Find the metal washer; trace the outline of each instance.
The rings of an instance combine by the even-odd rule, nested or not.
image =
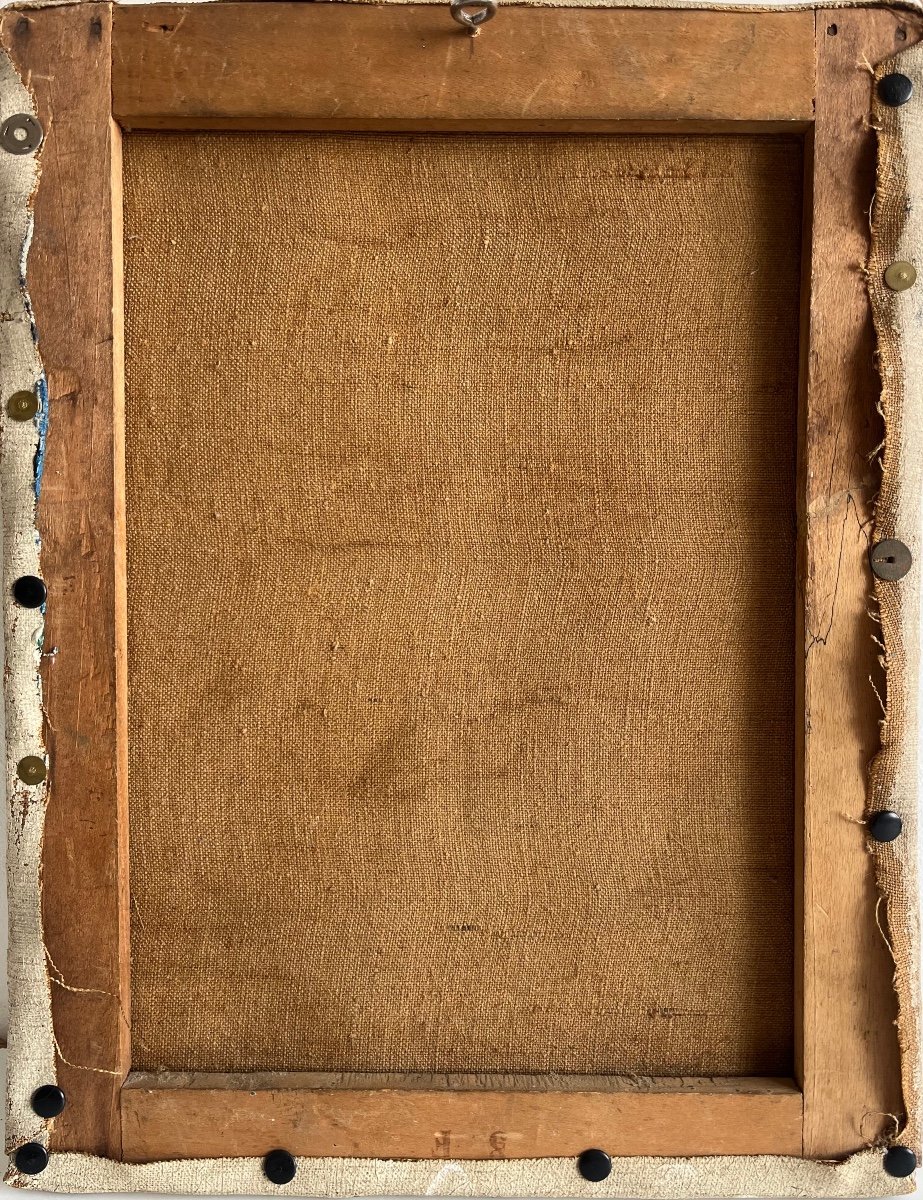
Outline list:
[[[902,832],[903,824],[901,816],[892,810],[880,810],[870,814],[867,823],[869,833],[873,840],[879,843],[888,843],[895,840]]]
[[[883,1159],[884,1171],[889,1175],[896,1178],[907,1178],[916,1170],[917,1162],[915,1152],[908,1147],[896,1145],[889,1147]]]
[[[43,580],[37,576],[26,575],[20,577],[14,582],[12,590],[14,600],[21,607],[28,609],[39,609],[47,600],[47,589]]]
[[[49,1158],[48,1151],[42,1144],[35,1142],[28,1142],[18,1147],[14,1155],[14,1161],[18,1170],[24,1174],[31,1175],[38,1175],[48,1167]]]
[[[871,546],[869,553],[869,560],[872,571],[877,578],[888,581],[898,581],[908,573],[912,565],[912,554],[908,547],[898,539],[884,539]]]
[[[606,1152],[597,1148],[591,1148],[583,1151],[579,1156],[577,1162],[578,1171],[585,1180],[592,1182],[600,1182],[608,1177],[612,1169],[611,1156]]]
[[[34,786],[43,782],[48,774],[45,762],[41,757],[34,755],[27,755],[17,763],[17,775],[20,780],[28,785]]]
[[[266,1154],[263,1160],[263,1171],[266,1178],[271,1182],[279,1186],[283,1186],[294,1179],[297,1168],[296,1160],[289,1152],[278,1147]]]
[[[43,139],[43,129],[38,120],[30,114],[20,113],[6,118],[0,127],[0,147],[11,154],[26,154],[37,150]]]
[[[55,1085],[42,1085],[33,1092],[31,1099],[31,1107],[34,1113],[46,1119],[52,1119],[60,1114],[66,1106],[66,1100],[65,1093]]]
[[[890,264],[884,272],[884,282],[889,289],[896,292],[906,291],[916,283],[917,273],[913,264],[903,261],[897,261]]]
[[[908,102],[913,94],[913,84],[911,79],[902,73],[896,72],[885,75],[878,81],[877,88],[879,99],[886,105],[890,107],[898,107]]]
[[[26,421],[31,419],[37,414],[39,407],[38,395],[33,391],[20,390],[12,394],[7,401],[6,409],[7,413],[14,421]]]

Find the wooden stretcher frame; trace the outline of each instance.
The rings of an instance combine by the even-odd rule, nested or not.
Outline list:
[[[864,828],[867,765],[878,746],[877,658],[869,624],[868,524],[877,481],[871,454],[880,439],[871,324],[864,279],[874,162],[869,68],[921,37],[920,18],[887,8],[756,12],[505,7],[476,40],[452,23],[446,6],[269,3],[116,6],[101,2],[2,13],[1,40],[35,97],[45,136],[27,277],[48,385],[50,416],[38,521],[48,602],[42,679],[51,780],[43,859],[43,933],[56,980],[52,997],[59,1074],[68,1107],[53,1123],[50,1146],[138,1162],[169,1158],[258,1155],[282,1145],[296,1155],[421,1158],[567,1157],[596,1144],[614,1155],[782,1154],[835,1159],[890,1136],[902,1107],[891,962],[876,923],[876,896]],[[807,189],[800,459],[799,680],[800,871],[797,1062],[794,1079],[643,1080],[519,1077],[131,1075],[129,943],[120,143],[124,132],[139,129],[724,132],[793,130],[806,139]]]

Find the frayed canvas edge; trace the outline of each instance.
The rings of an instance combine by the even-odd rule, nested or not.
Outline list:
[[[32,227],[31,200],[40,175],[36,156],[1,155],[0,160],[0,211],[3,215],[0,329],[0,373],[3,401],[17,390],[35,390],[41,403],[37,416],[26,423],[0,416],[0,482],[4,520],[3,552],[7,750],[10,1023],[8,1061],[7,1146],[11,1151],[28,1140],[47,1145],[51,1124],[33,1113],[29,1101],[35,1088],[56,1080],[56,1051],[51,1014],[51,985],[41,929],[41,853],[48,785],[28,786],[19,781],[15,766],[27,753],[44,756],[40,663],[43,652],[43,612],[18,608],[11,599],[12,583],[22,575],[40,575],[40,540],[34,519],[49,407],[24,275]],[[290,1194],[334,1197],[400,1195],[663,1197],[884,1196],[913,1191],[912,1181],[891,1179],[882,1171],[881,1151],[867,1150],[837,1164],[778,1156],[674,1158],[614,1158],[612,1175],[602,1184],[581,1180],[573,1159],[447,1161],[439,1160],[403,1161],[335,1158],[299,1159],[296,1180],[284,1190]],[[73,1153],[53,1153],[46,1171],[33,1177],[11,1167],[6,1180],[15,1186],[51,1192],[151,1192],[169,1194],[278,1194],[279,1188],[266,1179],[258,1158],[165,1161],[138,1165]],[[5,54],[0,52],[0,120],[17,111],[35,115],[34,101]],[[692,1],[643,6],[763,9],[767,6],[701,4]],[[806,3],[772,7],[814,7]]]
[[[875,100],[872,114],[879,144],[868,283],[877,344],[885,438],[881,454],[882,478],[870,543],[896,537],[910,547],[915,565],[903,581],[873,581],[886,683],[880,748],[870,770],[869,811],[895,810],[903,820],[903,832],[894,842],[879,844],[869,840],[881,902],[881,922],[893,958],[905,1123],[895,1140],[919,1153],[920,1031],[919,915],[917,791],[918,783],[920,648],[921,489],[923,485],[923,137],[923,113],[918,109],[923,93],[923,44],[917,44],[877,67],[876,78],[899,69],[913,80],[915,94],[910,104],[894,108]],[[883,278],[886,267],[897,259],[915,262],[922,278],[915,287],[899,293],[888,290]]]

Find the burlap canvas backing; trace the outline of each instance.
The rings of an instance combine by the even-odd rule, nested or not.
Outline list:
[[[793,1034],[794,476],[802,160],[796,138],[138,134],[125,138],[133,1062],[138,1068],[580,1072],[676,1075],[789,1074]]]

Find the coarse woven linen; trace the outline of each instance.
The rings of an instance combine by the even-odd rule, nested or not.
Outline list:
[[[797,138],[131,134],[125,138],[127,457],[133,1064],[139,1068],[786,1075],[792,1070],[794,477],[802,159]]]

